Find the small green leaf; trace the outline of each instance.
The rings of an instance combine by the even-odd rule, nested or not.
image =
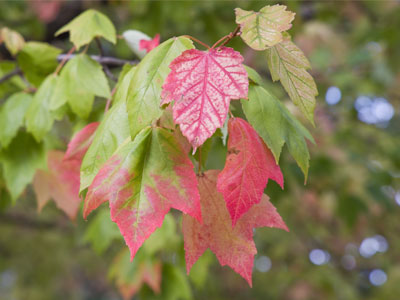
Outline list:
[[[150,125],[161,116],[162,110],[160,107],[161,100],[160,96],[162,86],[166,77],[170,72],[169,65],[173,59],[179,55],[185,50],[193,48],[193,43],[188,39],[184,37],[174,37],[164,42],[147,54],[137,67],[136,73],[132,80],[132,83],[128,93],[127,106],[131,132],[131,136],[135,137],[137,133],[145,127]]]
[[[241,100],[243,109],[248,121],[254,128],[266,143],[273,153],[276,161],[278,164],[281,151],[283,146],[286,142],[290,153],[294,158],[307,179],[310,157],[305,139],[315,143],[311,135],[305,127],[298,121],[292,115],[282,103],[261,86],[251,84],[249,88],[249,100]]]
[[[128,115],[126,111],[126,97],[130,83],[135,73],[135,68],[133,68],[123,77],[120,85],[115,94],[112,107],[105,115],[94,135],[93,141],[86,154],[83,160],[81,168],[81,182],[80,191],[82,191],[90,185],[103,164],[107,161],[122,142],[129,137],[129,128]]]
[[[5,180],[7,188],[14,202],[18,198],[25,188],[32,180],[35,173],[36,169],[45,167],[45,153],[43,145],[36,142],[32,136],[25,132],[20,131],[18,135],[14,138],[8,148],[4,150],[0,153],[0,161],[3,166],[3,176]]]
[[[248,78],[255,83],[259,85],[262,85],[262,79],[260,75],[258,74],[256,70],[248,66],[244,65],[245,68],[248,75]]]
[[[316,103],[315,97],[318,95],[317,87],[311,75],[306,70],[310,68],[310,64],[309,62],[301,50],[291,41],[289,36],[285,36],[282,42],[271,48],[266,50],[268,64],[272,77],[273,81],[280,80],[283,86],[291,98],[295,105],[297,105],[310,122],[314,125],[314,111]]]
[[[36,140],[39,142],[43,137],[51,128],[54,121],[54,117],[50,110],[50,106],[49,104],[53,96],[58,77],[53,75],[49,75],[41,85],[35,94],[31,102],[26,114],[26,123],[27,131],[32,133]]]
[[[6,47],[10,53],[14,56],[22,49],[25,43],[25,41],[21,34],[17,32],[6,27],[5,27],[0,30],[0,45],[2,40],[3,41],[4,41]]]
[[[58,64],[57,60],[57,56],[61,53],[61,50],[50,45],[46,43],[36,42],[27,42],[23,48],[18,55],[17,59],[19,67],[21,68],[29,82],[38,87],[47,76],[54,71]]]
[[[92,109],[93,102],[95,96],[109,98],[111,94],[107,79],[100,64],[92,59],[87,54],[81,54],[76,56],[68,62],[62,70],[60,76],[60,82],[56,90],[61,96],[61,100],[55,100],[50,107],[55,108],[61,106],[65,100],[62,95],[64,93],[73,112],[84,119],[88,117]]]
[[[17,133],[19,128],[23,125],[25,115],[29,105],[32,100],[32,96],[26,93],[20,92],[13,95],[7,99],[5,104],[1,107],[0,114],[0,145],[5,148],[8,146]]]
[[[286,6],[282,5],[275,5],[271,6],[267,5],[258,12],[250,11],[246,11],[239,8],[235,8],[236,19],[236,23],[240,25],[241,32],[240,36],[248,46],[256,50],[264,50],[277,44],[282,41],[282,32],[291,28],[291,23],[294,19],[295,13],[286,10]]]
[[[111,244],[115,239],[121,239],[122,237],[119,230],[117,225],[111,221],[109,209],[102,209],[97,214],[94,219],[90,222],[88,227],[85,233],[84,240],[90,242],[93,248],[99,255],[103,253]]]
[[[70,31],[70,39],[77,49],[77,51],[80,47],[89,43],[96,37],[102,37],[107,40],[114,44],[116,43],[116,31],[114,26],[107,16],[95,10],[91,9],[84,12],[78,16],[69,23],[64,26],[56,32],[56,36],[62,33]]]

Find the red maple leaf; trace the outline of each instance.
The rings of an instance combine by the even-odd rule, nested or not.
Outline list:
[[[196,49],[191,49],[185,51],[171,62],[170,67],[171,71],[167,77],[163,86],[162,97],[163,98],[162,105],[175,100],[173,111],[173,116],[175,123],[179,124],[183,135],[187,137],[195,151],[197,147],[203,144],[206,139],[212,136],[216,129],[223,126],[225,120],[229,109],[231,99],[247,98],[248,90],[248,78],[247,73],[242,64],[243,58],[240,53],[235,51],[231,48],[224,47],[205,51],[200,51]]]
[[[77,133],[73,137],[69,143],[65,155],[64,159],[67,160],[76,159],[82,161],[83,158],[87,150],[91,144],[93,140],[94,134],[96,130],[100,123],[98,122],[94,122],[87,125]]]
[[[143,39],[139,41],[139,50],[146,50],[147,54],[149,52],[160,44],[160,34],[156,34],[154,38],[150,40]]]
[[[224,197],[227,207],[232,219],[232,224],[235,225],[239,218],[251,208],[255,204],[259,203],[266,185],[269,179],[274,179],[283,189],[283,176],[279,167],[276,163],[273,155],[254,129],[244,120],[240,118],[230,118],[228,125],[229,138],[228,141],[228,154],[223,171],[219,174],[217,186],[218,190]]]
[[[56,205],[68,215],[71,219],[75,219],[81,200],[79,196],[80,170],[81,161],[77,160],[72,160],[64,161],[64,152],[58,151],[49,151],[48,156],[48,171],[38,170],[35,175],[33,183],[33,187],[37,198],[39,212],[51,198],[55,201]]]
[[[217,190],[216,185],[219,171],[215,170],[209,170],[202,176],[198,178],[203,220],[203,225],[188,215],[183,215],[183,227],[185,254],[186,264],[188,273],[193,265],[208,247],[213,251],[222,266],[227,265],[229,266],[246,279],[250,286],[252,285],[252,272],[254,257],[257,252],[253,239],[253,228],[265,226],[279,228],[289,231],[287,227],[273,205],[269,202],[268,196],[263,195],[260,202],[249,209],[238,221],[235,227],[231,227],[231,219],[222,196]]]
[[[131,260],[143,243],[157,228],[161,226],[165,216],[171,208],[175,208],[191,215],[201,222],[201,211],[196,176],[193,169],[193,165],[174,135],[170,131],[160,128],[146,128],[139,133],[133,141],[128,141],[122,146],[115,153],[103,166],[94,179],[87,193],[84,206],[84,219],[94,209],[104,202],[109,201],[112,219],[118,226],[131,252]]]

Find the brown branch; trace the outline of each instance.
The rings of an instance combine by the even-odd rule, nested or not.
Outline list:
[[[138,61],[134,60],[128,60],[120,59],[113,57],[104,57],[97,55],[90,55],[91,58],[96,61],[103,65],[106,65],[110,67],[117,67],[122,66],[126,64],[130,64],[133,65],[138,64]],[[62,54],[57,57],[58,61],[61,61],[65,59],[67,60],[71,59],[77,55],[71,54],[73,55],[71,55]]]

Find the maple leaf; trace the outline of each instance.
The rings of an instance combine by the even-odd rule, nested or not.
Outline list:
[[[183,135],[187,137],[195,151],[197,147],[203,144],[206,139],[212,136],[216,129],[222,127],[226,118],[229,108],[230,100],[242,98],[247,98],[248,90],[248,77],[245,69],[242,64],[243,58],[240,53],[235,51],[231,48],[225,47],[206,51],[200,51],[196,49],[192,49],[185,51],[171,62],[170,66],[171,72],[167,77],[163,86],[162,97],[163,98],[162,105],[175,100],[173,108],[173,116],[175,123],[179,124]]]
[[[291,28],[295,13],[286,10],[286,6],[282,5],[275,5],[271,6],[267,5],[258,12],[248,11],[238,8],[235,9],[236,19],[236,23],[240,25],[241,33],[240,35],[247,45],[256,50],[264,50],[277,44],[282,41],[282,32]]]
[[[251,208],[255,204],[259,203],[263,194],[264,189],[269,179],[274,179],[283,189],[283,176],[279,167],[276,163],[273,155],[254,129],[244,120],[240,118],[230,118],[228,125],[229,138],[228,141],[228,155],[226,159],[225,167],[218,177],[217,188],[224,198],[232,220],[232,225],[235,225],[239,218]]]
[[[139,43],[139,50],[146,50],[147,54],[149,52],[160,44],[160,34],[156,34],[154,38],[149,40],[145,39],[140,40]]]
[[[289,151],[303,172],[306,180],[308,172],[310,155],[308,149],[306,139],[315,145],[315,141],[309,132],[290,112],[281,101],[271,94],[262,86],[251,84],[249,88],[249,101],[245,100],[242,101],[242,107],[248,121],[262,138],[274,155],[276,162],[279,162],[280,155],[285,142]]]
[[[86,153],[93,140],[94,134],[96,130],[100,123],[98,122],[94,122],[87,125],[77,133],[73,137],[69,143],[65,155],[64,160],[68,160],[75,159],[82,161],[84,156]]]
[[[189,214],[201,222],[201,212],[196,177],[193,169],[193,165],[179,143],[170,131],[160,128],[144,128],[132,142],[129,138],[102,167],[89,188],[84,207],[84,217],[86,218],[89,213],[105,201],[109,201],[112,219],[119,227],[131,252],[132,260],[137,251],[146,239],[153,233],[156,228],[161,226],[165,216],[172,207]]]
[[[296,106],[299,106],[301,110],[312,124],[314,124],[313,118],[316,101],[315,98],[318,94],[316,85],[311,75],[306,70],[312,67],[309,62],[301,50],[291,41],[289,36],[285,36],[282,42],[267,50],[267,60],[273,81],[280,80],[283,86]]]
[[[75,219],[81,200],[79,196],[80,167],[81,161],[75,159],[66,161],[64,161],[64,152],[58,151],[48,151],[48,171],[38,170],[35,175],[33,182],[33,186],[37,199],[39,212],[51,198],[55,201],[56,205],[68,215],[71,219]]]
[[[138,254],[136,258],[133,262],[129,262],[129,252],[123,251],[117,255],[111,266],[109,276],[114,279],[118,288],[124,299],[132,299],[133,296],[138,293],[145,283],[157,294],[160,293],[161,286],[162,268],[161,261],[152,258],[148,255],[143,253]]]
[[[215,170],[209,170],[204,173],[204,175],[198,178],[203,220],[203,225],[189,215],[183,215],[183,228],[185,255],[187,270],[188,274],[193,265],[208,247],[214,253],[222,266],[228,265],[245,279],[252,286],[252,272],[254,257],[257,252],[253,238],[253,228],[265,226],[279,228],[289,231],[287,227],[273,205],[269,201],[268,196],[263,195],[260,203],[255,205],[238,220],[235,227],[231,227],[231,219],[222,195],[217,190],[216,184],[219,171]]]

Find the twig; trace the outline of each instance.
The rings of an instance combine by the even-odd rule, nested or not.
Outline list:
[[[22,75],[22,71],[21,69],[17,67],[18,68],[16,68],[12,71],[6,74],[2,77],[0,79],[0,84],[8,80],[14,76],[17,75]]]
[[[200,44],[208,49],[210,49],[210,46],[204,43],[196,38],[193,37],[189,35],[184,35],[184,37],[188,38]]]
[[[128,60],[120,59],[113,57],[102,57],[98,55],[90,55],[91,58],[96,61],[103,65],[111,66],[113,67],[117,67],[122,66],[126,64],[130,64],[133,65],[138,64],[138,61],[134,60]],[[57,57],[58,61],[61,61],[65,59],[67,60],[71,59],[77,55],[72,54],[70,55],[66,54],[62,54]]]
[[[239,24],[235,29],[234,31],[227,35],[223,37],[214,44],[211,48],[212,49],[214,49],[217,45],[223,41],[225,41],[218,47],[223,47],[225,45],[232,39],[236,36],[239,35],[240,28]]]

